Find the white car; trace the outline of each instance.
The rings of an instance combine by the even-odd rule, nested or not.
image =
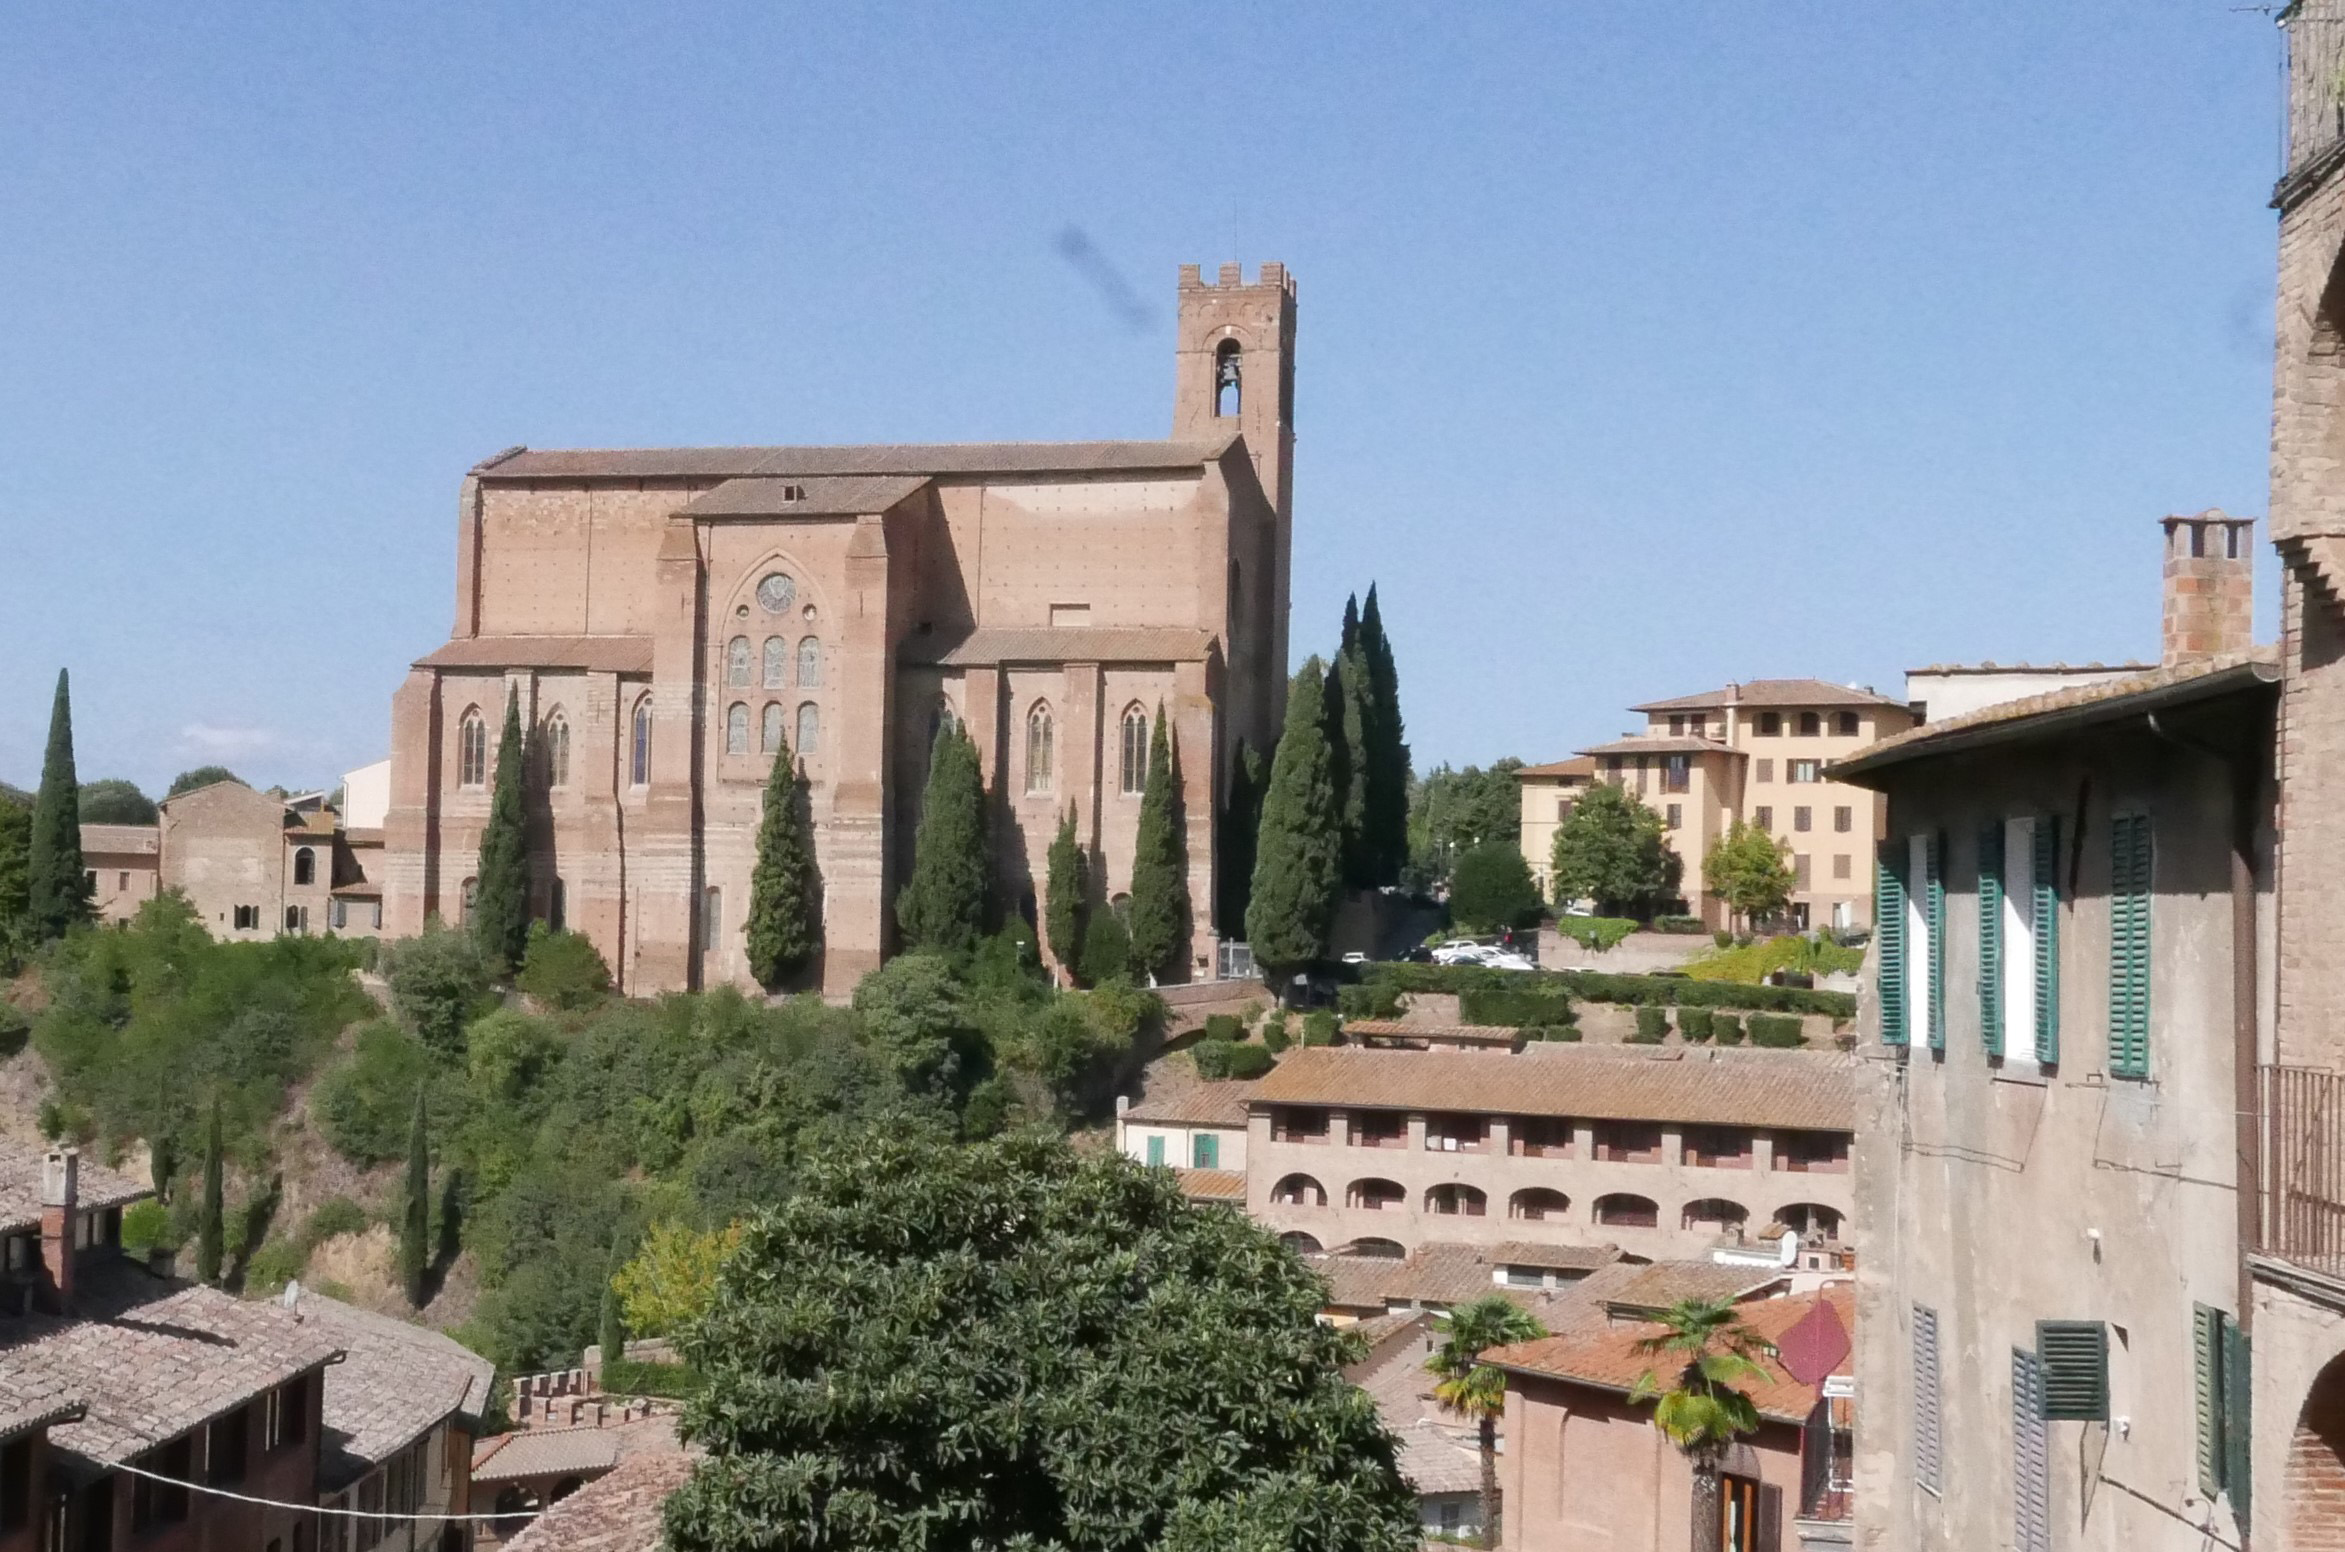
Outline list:
[[[1432,951],[1433,961],[1437,964],[1479,964],[1485,962],[1487,956],[1493,951],[1480,944],[1469,942],[1444,943]]]
[[[1520,954],[1509,950],[1494,950],[1485,954],[1480,962],[1487,967],[1495,969],[1529,971],[1537,969],[1535,962]]]
[[[1341,963],[1348,965],[1363,965],[1369,962],[1369,956],[1363,951],[1354,950],[1345,952],[1341,957]]]

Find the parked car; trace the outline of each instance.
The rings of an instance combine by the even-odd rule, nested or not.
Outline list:
[[[1355,950],[1345,952],[1341,957],[1341,964],[1354,966],[1367,964],[1369,960],[1369,955],[1362,951]]]
[[[1433,951],[1420,944],[1411,947],[1399,956],[1401,962],[1422,964],[1435,962]]]
[[[1506,950],[1494,950],[1486,953],[1480,962],[1488,968],[1509,970],[1530,971],[1538,969],[1536,963],[1522,954]]]

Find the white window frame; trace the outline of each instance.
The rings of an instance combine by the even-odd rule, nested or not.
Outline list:
[[[1930,1048],[1932,1034],[1929,977],[1934,948],[1930,917],[1928,885],[1932,836],[1928,832],[1911,835],[1907,840],[1906,941],[1904,984],[1909,1045],[1917,1050]]]
[[[2035,817],[2005,820],[2002,916],[2002,987],[2003,1069],[2008,1073],[2032,1074],[2039,1071],[2035,1005],[2034,858]]]

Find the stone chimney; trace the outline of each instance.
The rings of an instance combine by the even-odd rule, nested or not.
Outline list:
[[[2167,666],[2252,647],[2252,546],[2254,518],[2233,518],[2216,508],[2194,515],[2164,517],[2163,634],[2162,663]]]
[[[74,1250],[75,1224],[78,1213],[78,1149],[68,1147],[48,1150],[43,1163],[40,1229],[44,1277],[40,1300],[46,1308],[58,1313],[70,1312],[74,1293]]]

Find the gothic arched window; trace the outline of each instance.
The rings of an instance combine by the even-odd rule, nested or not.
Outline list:
[[[782,637],[774,636],[765,639],[762,651],[762,688],[777,689],[785,687],[788,658],[787,642]]]
[[[750,723],[748,708],[745,703],[735,702],[729,706],[726,719],[725,750],[726,754],[745,754],[749,752]]]
[[[779,751],[784,737],[785,719],[784,709],[780,703],[770,701],[765,704],[761,718],[761,752],[771,754]]]
[[[1136,796],[1144,793],[1149,752],[1149,727],[1147,715],[1141,706],[1136,703],[1126,709],[1121,719],[1120,790],[1126,796]]]
[[[797,651],[798,685],[802,688],[816,688],[821,686],[823,681],[822,652],[821,644],[816,637],[808,636],[799,641]]]
[[[1215,356],[1214,397],[1214,414],[1218,417],[1234,417],[1240,413],[1241,395],[1241,348],[1237,341],[1225,339],[1217,348]]]
[[[477,708],[468,708],[461,717],[458,734],[459,786],[480,787],[486,784],[487,763],[485,722]]]
[[[631,720],[630,765],[630,784],[634,786],[647,786],[651,770],[652,734],[652,711],[650,699],[648,695],[637,699]]]
[[[315,882],[315,854],[313,849],[304,847],[296,850],[293,860],[293,883],[297,886],[309,886]]]
[[[1054,789],[1054,726],[1052,714],[1047,702],[1037,702],[1030,711],[1027,721],[1025,789],[1028,793],[1047,794]]]
[[[745,688],[751,684],[751,651],[749,639],[745,636],[735,636],[728,642],[726,680],[728,687]]]
[[[819,747],[819,710],[812,702],[799,705],[796,718],[796,752],[802,756],[816,753]]]
[[[542,736],[546,777],[549,787],[562,788],[568,785],[570,774],[570,733],[565,714],[557,708],[547,719]]]

